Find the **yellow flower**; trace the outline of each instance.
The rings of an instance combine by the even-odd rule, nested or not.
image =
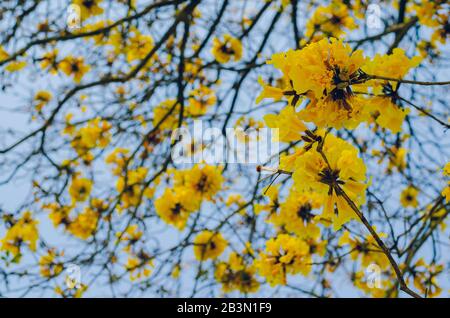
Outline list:
[[[434,27],[439,26],[438,20],[436,22],[435,16],[440,9],[441,9],[441,5],[440,1],[434,1],[424,0],[417,2],[413,1],[411,5],[408,9],[408,11],[416,12],[415,13],[419,19],[419,22],[424,25],[430,27]],[[444,2],[442,0],[442,5]]]
[[[69,215],[73,207],[71,206],[63,206],[55,202],[43,205],[43,209],[50,210],[49,217],[55,227],[56,227],[61,224],[67,225],[70,224],[71,220]]]
[[[439,26],[436,28],[431,37],[431,41],[432,45],[437,42],[440,42],[440,44],[444,45],[449,37],[450,32],[448,30],[448,26],[449,14],[441,13],[443,14],[438,14],[436,17],[436,21],[438,22]]]
[[[372,106],[374,111],[376,112],[376,123],[383,128],[389,129],[393,133],[397,133],[401,132],[404,119],[409,112],[409,109],[402,109],[394,104],[389,97],[374,97],[368,100],[368,105]]]
[[[173,269],[171,273],[171,277],[175,279],[178,279],[180,274],[181,268],[181,266],[180,265],[176,265]]]
[[[59,262],[56,261],[56,258],[61,254],[59,254],[53,249],[49,249],[47,254],[46,254],[42,256],[41,257],[39,261],[40,271],[41,276],[49,278],[54,277],[60,274],[63,270],[63,263]]]
[[[270,98],[271,98],[275,101],[279,101],[285,96],[284,90],[283,92],[284,84],[283,87],[274,87],[269,85],[265,83],[261,77],[258,78],[258,82],[263,88],[263,90],[257,98],[255,103],[260,103],[263,99]],[[289,95],[285,95],[287,96],[289,97]],[[295,102],[294,105],[296,104]]]
[[[429,265],[425,262],[423,258],[420,258],[412,267],[410,272],[412,275],[414,286],[419,290],[422,295],[426,293],[427,297],[436,297],[440,295],[443,289],[438,285],[437,277],[442,274],[444,270],[444,266],[439,264],[432,263]],[[409,280],[409,278],[406,279]]]
[[[87,148],[95,148],[93,147],[105,148],[108,144],[110,139],[110,135],[109,131],[111,127],[111,124],[104,120],[100,120],[98,117],[93,120],[90,120],[87,125],[79,130],[80,142]]]
[[[90,194],[92,187],[92,181],[86,178],[80,178],[77,176],[73,176],[71,184],[69,188],[69,193],[72,198],[73,201],[80,202],[86,201]]]
[[[363,100],[352,93],[352,85],[363,82],[368,78],[359,70],[366,60],[360,50],[352,52],[351,47],[332,37],[330,40],[326,39],[313,43],[300,50],[274,54],[268,63],[281,71],[285,80],[290,86],[284,88],[283,95],[288,96],[295,107],[299,99],[306,96],[310,101],[306,108],[300,111],[303,120],[313,122],[320,127],[330,126],[337,128],[344,126],[348,128],[354,128],[362,121],[366,119],[367,113],[363,107]]]
[[[37,111],[41,111],[44,106],[52,99],[52,95],[50,92],[46,91],[38,91],[35,96],[34,99],[36,101],[35,108]]]
[[[99,215],[97,211],[95,211],[89,207],[86,207],[83,212],[78,215],[69,225],[67,229],[70,233],[79,238],[85,240],[91,236],[96,231]]]
[[[200,208],[200,200],[191,194],[186,188],[177,188],[176,191],[167,188],[162,196],[155,200],[155,206],[156,212],[163,221],[174,226],[175,227],[180,230],[184,229],[190,214],[196,211]]]
[[[212,53],[215,58],[217,62],[224,64],[230,61],[230,59],[234,60],[235,62],[239,61],[242,57],[242,52],[243,50],[241,41],[239,39],[235,38],[228,34],[224,34],[222,40],[218,38],[214,38],[213,40]]]
[[[43,70],[47,69],[50,73],[51,74],[55,75],[58,71],[59,64],[57,61],[58,50],[56,49],[55,49],[51,51],[46,53],[45,53],[41,59],[41,61],[40,65]]]
[[[447,187],[445,187],[441,194],[442,194],[442,195],[445,199],[446,203],[450,202],[450,182],[449,182]]]
[[[450,176],[450,162],[447,162],[443,169],[443,175],[446,176]]]
[[[235,252],[231,252],[228,262],[221,262],[216,265],[214,275],[216,280],[221,283],[223,292],[227,293],[232,291],[237,290],[243,293],[249,293],[256,292],[259,288],[260,284],[256,279],[256,270],[255,266],[246,263],[243,256],[240,255]]]
[[[116,166],[113,170],[113,174],[116,175],[120,175],[120,174],[124,169],[128,159],[128,156],[129,150],[125,148],[115,148],[113,152],[112,152],[106,157],[105,162],[108,164],[113,164]]]
[[[24,61],[12,61],[14,62],[10,62],[5,68],[8,72],[16,72],[21,70],[28,64]]]
[[[264,123],[249,116],[240,116],[234,126],[234,133],[237,140],[241,143],[248,143],[257,141],[261,138],[260,134],[260,130],[264,127]]]
[[[268,127],[278,129],[279,136],[279,140],[283,142],[288,142],[297,141],[301,139],[301,135],[307,128],[306,126],[300,118],[299,114],[295,110],[295,108],[291,106],[288,106],[281,110],[279,115],[272,114],[268,114],[263,117]]]
[[[418,189],[412,186],[409,186],[402,191],[400,199],[401,205],[406,208],[411,207],[415,208],[418,206],[418,202],[417,197],[419,193]]]
[[[0,61],[7,60],[5,59],[9,58],[9,55],[3,47],[3,46],[0,45]]]
[[[211,231],[205,230],[196,236],[194,240],[194,254],[197,260],[214,259],[221,255],[229,243],[224,239],[221,233],[215,233]]]
[[[68,56],[62,60],[58,65],[61,70],[68,76],[73,76],[75,83],[79,83],[84,75],[90,70],[90,66],[85,64],[84,62],[84,58],[82,57],[78,57]]]
[[[299,193],[292,188],[286,200],[286,201],[281,204],[280,214],[273,214],[270,219],[271,222],[280,227],[282,227],[287,231],[296,235],[301,238],[306,238],[308,237],[316,239],[320,236],[320,228],[318,227],[317,220],[311,210],[317,209],[321,207],[321,198],[315,193]]]
[[[27,245],[31,251],[36,251],[38,236],[37,220],[33,220],[31,212],[27,211],[23,213],[21,218],[12,224],[11,228],[8,228],[5,235],[1,241],[1,250],[11,253],[16,261],[18,262],[22,253],[22,248]]]
[[[246,204],[246,202],[243,198],[241,194],[230,194],[227,199],[226,202],[226,206],[231,206],[235,204],[239,207],[240,207]]]
[[[130,280],[133,281],[143,278],[149,277],[151,273],[151,269],[154,265],[153,262],[153,258],[148,255],[145,252],[141,251],[138,255],[129,257],[125,266],[126,270],[130,273]]]
[[[280,234],[276,238],[272,238],[266,242],[266,247],[265,252],[260,253],[259,258],[255,261],[255,265],[258,270],[260,275],[266,278],[268,282],[271,286],[287,284],[287,275],[300,273],[305,276],[311,271],[311,257],[309,253],[309,248],[306,242],[303,241],[296,237],[284,234]]]
[[[174,185],[176,188],[183,187],[191,191],[191,196],[193,194],[209,201],[213,201],[213,197],[222,189],[222,184],[224,180],[220,167],[218,167],[207,165],[196,165],[191,169],[187,170],[175,171],[174,176]]]
[[[174,99],[167,99],[155,107],[153,111],[154,116],[153,119],[153,127],[157,127],[161,130],[170,130],[176,128],[178,124],[179,118],[180,106],[178,102]]]
[[[111,136],[110,129],[112,125],[108,122],[97,117],[97,118],[88,121],[88,123],[83,127],[81,127],[77,132],[74,127],[65,131],[67,133],[73,136],[73,140],[71,142],[71,146],[84,161],[88,163],[93,160],[93,156],[90,151],[91,150],[97,147],[102,149],[106,147],[109,143]]]
[[[389,155],[389,159],[388,172],[390,172],[394,170],[394,168],[398,170],[399,172],[403,171],[406,167],[406,159],[407,149],[403,148],[398,148],[394,146],[395,147],[392,147],[388,153]]]
[[[85,33],[96,31],[104,28],[110,26],[113,22],[109,20],[108,21],[104,20],[102,20],[92,24],[88,24],[84,25],[83,30]],[[100,32],[90,37],[86,37],[85,40],[93,39],[95,44],[98,45],[105,45],[108,43],[110,31],[112,30],[110,28],[109,32]]]
[[[293,175],[294,183],[297,189],[305,191],[311,191],[315,192],[323,198],[324,206],[322,217],[332,222],[335,230],[339,229],[342,225],[351,219],[356,218],[356,214],[349,205],[342,194],[342,189],[357,206],[361,206],[365,201],[365,192],[366,168],[362,160],[358,156],[358,151],[351,145],[345,141],[332,135],[328,135],[325,140],[322,151],[323,155],[313,148],[304,154],[298,157]]]
[[[350,15],[347,5],[337,1],[332,1],[332,3],[327,6],[319,6],[306,24],[306,32],[305,34],[306,38],[313,40],[317,40],[324,37],[336,37],[338,38],[345,33],[344,29],[352,30],[358,28],[354,20]]]
[[[144,197],[148,198],[152,198],[154,193],[154,189],[149,187],[145,188],[144,187],[145,178],[148,172],[148,169],[144,167],[139,167],[134,170],[128,170],[126,176],[120,176],[117,181],[116,188],[121,195],[120,197],[123,208],[128,208],[132,206],[138,206]]]
[[[187,111],[190,116],[197,117],[205,114],[211,106],[213,106],[216,102],[216,96],[213,90],[206,86],[202,85],[200,87],[191,91],[190,96],[188,100],[188,104]]]
[[[396,47],[390,55],[382,55],[378,54],[372,59],[366,62],[362,67],[363,71],[369,74],[398,79],[403,78],[411,69],[418,66],[422,60],[422,58],[418,56],[409,59],[406,55],[404,50]],[[394,91],[398,84],[396,82],[381,80],[370,80],[363,84],[363,86],[373,86],[373,94],[381,94],[388,83]]]
[[[258,214],[262,212],[260,211],[265,211],[269,212],[269,215],[276,214],[280,207],[280,204],[278,194],[278,185],[272,185],[269,187],[264,188],[263,192],[264,194],[267,198],[269,202],[266,204],[259,204],[255,205],[255,213]]]
[[[387,269],[390,264],[388,259],[376,242],[374,238],[370,235],[367,236],[363,242],[358,238],[354,237],[350,237],[350,233],[346,230],[341,237],[338,242],[339,246],[350,245],[350,255],[352,260],[356,260],[361,257],[361,264],[365,269],[372,264],[376,264],[382,269]],[[382,238],[387,236],[385,233],[381,232],[377,234]]]
[[[130,243],[128,244],[132,244],[140,240],[143,234],[143,232],[139,230],[137,223],[132,225],[128,226],[124,232],[121,236],[122,233],[119,232],[115,235],[122,241],[126,241]]]
[[[104,0],[73,0],[73,4],[77,5],[80,7],[81,11],[81,19],[85,20],[92,16],[96,16],[102,14],[104,10],[98,5]]]
[[[154,46],[153,38],[148,35],[142,35],[136,28],[133,36],[129,38],[129,44],[127,47],[127,59],[129,63],[136,60],[141,60],[145,58],[147,54],[151,51]]]

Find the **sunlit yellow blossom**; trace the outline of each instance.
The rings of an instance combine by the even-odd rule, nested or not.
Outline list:
[[[362,160],[358,156],[358,151],[351,145],[345,141],[332,135],[328,135],[323,146],[322,154],[313,149],[300,156],[297,160],[293,177],[296,187],[300,190],[312,191],[317,193],[323,198],[324,206],[322,217],[331,220],[335,229],[339,229],[342,225],[357,216],[343,196],[342,191],[358,206],[362,205],[365,201],[366,177],[366,168]]]
[[[284,88],[283,95],[291,97],[291,103],[295,106],[302,96],[309,97],[310,103],[300,111],[303,120],[313,122],[319,127],[329,126],[337,128],[344,126],[354,128],[362,121],[366,119],[367,113],[363,107],[363,101],[359,96],[355,96],[352,91],[352,85],[364,82],[367,76],[359,70],[366,60],[360,50],[352,52],[351,47],[336,39],[332,38],[330,40],[326,39],[313,43],[300,50],[274,54],[268,63],[280,70],[288,81],[290,88]]]
[[[450,181],[447,186],[448,187],[445,187],[441,194],[442,194],[442,195],[445,199],[445,200],[447,203],[450,202]]]
[[[116,175],[120,175],[120,174],[123,170],[127,162],[129,150],[125,148],[115,148],[113,152],[112,152],[106,157],[105,162],[108,164],[113,164],[116,166],[113,170],[113,174]]]
[[[345,29],[351,30],[357,28],[357,26],[353,18],[351,17],[347,6],[339,1],[333,1],[327,6],[319,6],[306,24],[306,38],[314,40],[323,38],[324,37],[340,37],[345,31]]]
[[[368,100],[368,104],[372,106],[375,112],[376,119],[376,123],[383,128],[389,129],[393,133],[397,133],[401,132],[404,119],[409,112],[409,109],[402,109],[394,104],[389,97],[383,97],[375,97]]]
[[[303,238],[310,237],[316,239],[320,236],[320,229],[317,223],[317,219],[312,211],[321,207],[321,197],[315,193],[300,193],[292,189],[285,201],[281,205],[280,214],[273,214],[270,220],[276,225],[285,228],[288,232],[296,234],[298,237]]]
[[[35,95],[34,99],[36,103],[35,106],[35,108],[37,111],[41,111],[44,106],[52,99],[52,95],[50,92],[46,91],[38,91]]]
[[[450,202],[450,181],[448,181],[447,185],[441,193],[447,203]],[[443,171],[443,175],[447,177],[450,177],[450,162],[449,162],[444,166]]]
[[[101,20],[92,24],[87,24],[83,26],[83,32],[87,32],[85,33],[91,32],[98,31],[112,24],[112,21]],[[93,39],[95,44],[98,45],[104,45],[108,42],[110,31],[106,32],[99,32],[91,37],[87,37],[86,40]]]
[[[82,213],[78,214],[76,218],[70,223],[67,229],[71,234],[81,239],[85,240],[91,236],[96,231],[99,216],[98,212],[94,210],[87,206]]]
[[[63,270],[63,263],[60,262],[56,260],[59,255],[54,249],[49,249],[47,254],[43,255],[40,259],[39,261],[40,271],[41,276],[49,278],[59,275]]]
[[[339,246],[349,245],[351,250],[350,255],[352,260],[356,260],[361,257],[361,264],[365,269],[372,264],[378,265],[381,269],[385,269],[389,267],[389,260],[378,245],[372,235],[367,236],[363,241],[356,237],[352,237],[348,231],[345,231],[341,238],[339,240]],[[382,238],[387,236],[383,233],[378,233],[378,236]]]
[[[447,10],[447,13],[437,14],[436,19],[439,24],[439,25],[433,33],[431,37],[431,43],[433,44],[437,42],[438,42],[443,45],[447,42],[450,37],[449,22],[448,23],[450,16],[448,12]]]
[[[200,208],[200,198],[193,196],[187,189],[177,188],[175,192],[171,189],[166,189],[163,195],[155,200],[155,209],[160,218],[165,222],[181,230],[185,227],[190,214],[196,211]]]
[[[42,60],[40,64],[41,68],[47,70],[52,74],[54,75],[58,72],[59,64],[57,61],[58,50],[56,49],[55,49],[51,51],[44,54],[41,59]]]
[[[82,57],[78,57],[68,56],[61,61],[60,62],[58,66],[67,76],[73,76],[74,82],[79,83],[84,75],[90,70],[90,66],[85,64],[84,62],[84,58]]]
[[[255,213],[258,214],[262,212],[262,211],[266,211],[271,215],[277,213],[280,207],[278,185],[271,185],[270,187],[266,187],[263,191],[264,195],[266,196],[268,200],[268,204],[259,204],[255,205]]]
[[[246,202],[243,198],[242,195],[238,194],[233,194],[229,195],[226,201],[226,205],[229,206],[233,206],[231,205],[235,204],[239,206],[243,206]]]
[[[190,96],[188,100],[188,104],[187,111],[189,115],[195,117],[203,115],[208,111],[208,109],[216,103],[216,97],[214,91],[208,87],[203,85],[196,89],[191,91]]]
[[[283,89],[285,87],[277,87],[271,86],[265,83],[261,77],[258,78],[258,83],[264,88],[258,97],[257,96],[256,103],[260,103],[263,99],[270,98],[271,98],[275,101],[278,101],[282,99],[285,95]]]
[[[69,215],[72,210],[73,206],[67,206],[61,205],[55,202],[43,205],[43,208],[50,211],[49,216],[50,219],[55,227],[56,227],[61,224],[68,225],[70,224],[71,220]]]
[[[104,10],[99,6],[100,4],[103,0],[73,0],[73,4],[77,5],[80,7],[81,11],[81,19],[83,20],[87,19],[92,16],[96,16],[102,14]]]
[[[16,72],[21,70],[27,65],[26,61],[14,61],[7,64],[8,65],[4,68],[9,72]]]
[[[26,246],[32,251],[36,251],[38,236],[38,226],[37,228],[38,221],[32,218],[31,212],[26,211],[19,220],[15,221],[7,230],[5,236],[1,240],[1,246],[0,250],[8,252],[12,254],[17,262],[20,260],[20,256],[22,252],[23,247]]]
[[[127,59],[129,63],[135,60],[141,60],[145,58],[147,54],[151,51],[154,45],[152,36],[140,34],[138,30],[135,30],[133,36],[129,38],[130,43],[127,47]]]
[[[435,15],[441,7],[444,1],[437,0],[439,1],[432,1],[426,0],[424,1],[412,1],[411,5],[408,9],[408,11],[416,12],[415,13],[419,19],[419,22],[424,25],[430,27],[435,27],[439,25],[438,21],[434,17]]]
[[[214,37],[213,42],[212,53],[218,63],[228,63],[231,59],[236,62],[240,60],[242,56],[242,52],[243,50],[241,41],[239,39],[235,38],[228,34],[224,34],[223,39],[215,38]]]
[[[378,54],[372,59],[367,61],[362,67],[363,71],[369,74],[398,79],[403,78],[411,69],[417,67],[423,59],[418,56],[416,56],[410,59],[406,55],[404,50],[400,48],[395,48],[391,54],[387,55],[382,55]],[[383,80],[370,80],[363,85],[373,85],[373,94],[380,94],[384,93],[386,85],[390,84],[393,89],[394,91],[398,84],[396,82]]]
[[[192,193],[197,195],[204,199],[211,201],[217,192],[221,190],[224,179],[222,175],[220,167],[213,166],[209,165],[196,165],[191,169],[174,172],[174,187],[183,187],[191,191],[192,196]]]
[[[179,120],[180,104],[174,99],[167,99],[155,107],[153,111],[154,115],[153,119],[153,123],[154,127],[158,127],[161,130],[169,129],[173,129],[177,127]]]
[[[263,117],[268,127],[278,129],[279,137],[279,141],[286,142],[297,141],[301,139],[301,135],[307,128],[301,119],[299,115],[292,106],[287,106],[281,110],[280,114],[276,115],[274,114],[268,114]]]
[[[0,61],[6,60],[9,56],[9,55],[3,47],[3,46],[0,45]]]
[[[229,243],[224,239],[221,233],[215,233],[211,231],[205,230],[196,236],[194,240],[194,254],[197,260],[214,259],[221,255]]]
[[[389,154],[389,160],[388,171],[393,171],[395,168],[399,171],[403,171],[406,167],[406,159],[407,149],[403,148],[400,148],[394,147],[390,149]]]
[[[73,201],[81,202],[86,201],[89,196],[91,192],[92,186],[92,182],[90,179],[78,177],[79,176],[72,177],[72,181],[69,188],[69,193]]]
[[[443,175],[445,176],[449,176],[450,178],[450,162],[447,162],[443,169]]]
[[[119,232],[115,234],[123,241],[129,242],[129,244],[132,244],[140,240],[143,234],[143,232],[139,230],[139,228],[137,224],[133,224],[133,225],[128,226],[126,230],[122,233]]]
[[[303,275],[307,275],[311,269],[311,258],[308,245],[303,241],[298,238],[284,234],[280,234],[276,238],[272,238],[266,242],[266,250],[260,254],[258,259],[255,261],[255,265],[258,270],[260,275],[267,279],[268,283],[272,286],[279,285],[287,285],[287,275],[300,273]]]
[[[437,277],[443,273],[444,269],[444,265],[432,263],[428,265],[421,257],[412,267],[412,272],[411,270],[414,286],[421,292],[419,293],[425,294],[429,297],[436,297],[440,295],[443,289],[438,285]],[[406,279],[409,280],[409,278]]]
[[[130,274],[130,280],[133,281],[148,277],[150,276],[152,270],[150,269],[154,266],[153,262],[153,258],[152,258],[144,252],[142,250],[138,255],[129,257],[125,266],[125,267]]]
[[[150,187],[143,187],[145,186],[144,182],[148,172],[148,169],[144,167],[139,167],[136,169],[127,171],[126,176],[120,176],[117,182],[116,187],[117,191],[120,195],[122,206],[123,208],[127,208],[133,206],[137,206],[145,198],[152,198],[154,193],[154,189]]]
[[[214,274],[217,281],[222,284],[222,290],[226,293],[237,290],[243,293],[249,293],[256,292],[259,288],[259,283],[256,279],[256,267],[250,264],[245,261],[243,256],[242,256],[234,252],[230,254],[228,262],[221,262],[216,265]]]
[[[411,207],[415,208],[418,206],[418,202],[417,197],[419,193],[418,189],[412,186],[409,186],[403,190],[401,194],[400,201],[403,207],[408,208],[406,207]]]

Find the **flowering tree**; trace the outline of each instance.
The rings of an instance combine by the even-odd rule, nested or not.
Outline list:
[[[5,0],[0,3],[0,66],[2,127],[0,133],[0,193],[15,190],[15,196],[1,195],[0,294],[7,296],[212,296],[228,295],[333,297],[363,295],[373,297],[429,297],[446,295],[448,287],[448,221],[450,193],[448,75],[449,3],[440,0],[356,1],[222,0],[115,0],[31,1]],[[260,141],[258,133],[269,127],[277,132],[280,148],[273,166],[272,161],[244,162],[193,160],[194,156],[216,146],[214,137],[207,141],[195,134],[189,141],[174,132],[187,131],[198,121],[226,136],[227,128],[237,128],[237,149],[247,149],[251,141]],[[174,149],[181,149],[181,156],[174,156]]]

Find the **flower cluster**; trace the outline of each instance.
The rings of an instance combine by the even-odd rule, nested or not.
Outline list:
[[[392,55],[381,56],[377,55],[372,60],[364,57],[361,50],[352,51],[351,47],[340,40],[331,38],[312,43],[301,49],[274,54],[269,62],[283,73],[279,86],[272,86],[263,83],[263,91],[257,99],[257,103],[264,98],[272,98],[276,100],[287,98],[291,106],[296,107],[306,98],[305,106],[296,116],[301,120],[314,123],[317,127],[354,128],[364,121],[368,121],[376,111],[377,123],[384,128],[388,128],[397,133],[401,128],[402,121],[406,114],[395,105],[395,95],[397,84],[393,84],[388,80],[372,80],[372,75],[376,70],[378,75],[395,79],[401,78],[412,68],[418,65],[420,58],[408,59],[402,49],[395,49]],[[384,101],[391,101],[386,110]],[[369,92],[375,96],[364,98]]]
[[[173,171],[173,189],[166,188],[163,194],[155,200],[155,208],[157,213],[163,221],[174,226],[180,230],[184,229],[188,220],[190,214],[196,211],[200,208],[202,201],[213,201],[215,196],[222,188],[222,184],[224,180],[218,167],[206,165],[195,165],[192,169],[182,170],[177,170]]]

